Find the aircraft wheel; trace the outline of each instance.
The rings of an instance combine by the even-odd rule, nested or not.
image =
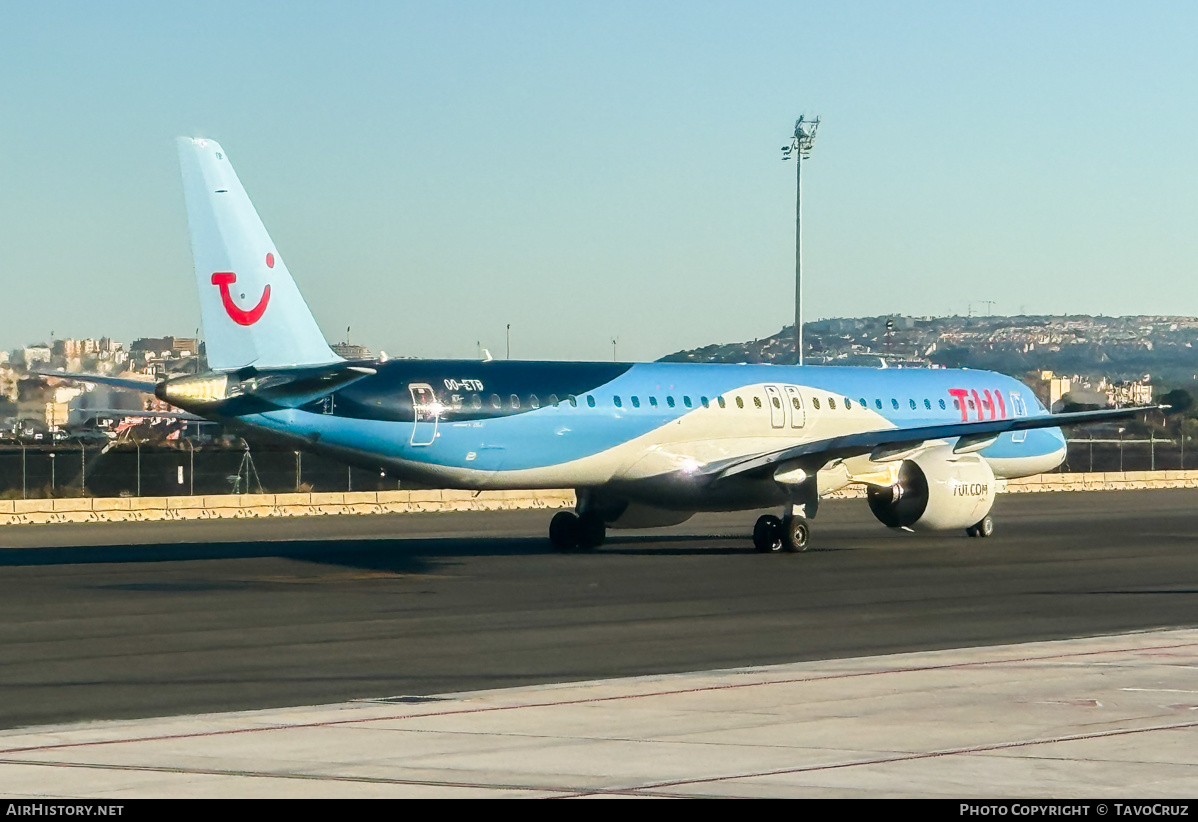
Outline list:
[[[805,552],[809,546],[810,528],[806,518],[798,516],[787,516],[784,521],[783,536],[785,550],[789,552]]]
[[[987,538],[993,535],[995,526],[992,517],[987,515],[978,523],[974,527],[976,536],[982,538]]]
[[[552,518],[549,529],[549,539],[554,550],[565,552],[575,550],[579,544],[580,530],[579,517],[571,511],[560,511]]]
[[[771,515],[763,515],[756,522],[753,533],[753,543],[757,551],[763,553],[773,553],[780,552],[783,548],[783,523],[778,517]]]
[[[604,543],[606,535],[606,525],[601,517],[590,514],[583,514],[577,518],[577,546],[585,551],[599,547]]]

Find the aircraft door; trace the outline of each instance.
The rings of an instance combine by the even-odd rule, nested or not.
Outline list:
[[[1021,395],[1017,392],[1011,392],[1010,396],[1012,409],[1015,417],[1027,417],[1027,412],[1025,402]],[[1018,443],[1025,442],[1027,435],[1026,430],[1012,432],[1012,441]]]
[[[778,429],[783,428],[785,423],[786,412],[782,402],[781,393],[778,387],[773,385],[765,385],[764,388],[769,405],[771,424],[773,428]]]
[[[787,405],[789,406],[790,420],[790,428],[802,428],[805,423],[805,412],[800,393],[798,387],[791,385],[785,386]]]
[[[424,446],[431,445],[436,438],[441,406],[437,401],[432,387],[428,384],[414,383],[409,386],[412,399],[414,414],[414,424],[410,439],[410,446]]]

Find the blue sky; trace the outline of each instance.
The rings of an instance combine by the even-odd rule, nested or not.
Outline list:
[[[502,357],[505,325],[512,323],[512,353],[521,358],[608,359],[616,335],[621,359],[652,359],[681,348],[772,334],[792,318],[794,169],[778,153],[800,112],[824,118],[813,156],[804,166],[804,233],[807,316],[958,313],[992,299],[995,313],[1198,313],[1198,160],[1194,147],[1198,123],[1198,5],[1182,3],[620,3],[232,3],[7,4],[0,41],[0,348],[61,336],[192,334],[199,321],[173,137],[186,134],[221,140],[325,332],[398,355],[473,357],[477,341]]]

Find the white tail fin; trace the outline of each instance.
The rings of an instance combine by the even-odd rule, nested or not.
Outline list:
[[[178,145],[209,368],[225,371],[251,366],[262,368],[325,364],[342,360],[329,347],[219,143],[206,139],[178,138]]]

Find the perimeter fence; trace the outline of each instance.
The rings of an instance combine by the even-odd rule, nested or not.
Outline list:
[[[327,457],[254,442],[212,442],[196,445],[187,441],[162,443],[0,443],[0,499],[244,494],[305,492],[324,493],[418,490],[427,487],[347,465]],[[1102,437],[1069,439],[1066,462],[1057,470],[1062,473],[1184,470],[1198,467],[1198,456],[1192,444],[1176,439],[1119,439]]]
[[[158,444],[120,443],[7,443],[0,445],[0,499],[197,495],[261,493],[375,491],[422,488],[372,471],[349,466],[327,457],[256,443],[208,443],[197,445],[184,441]]]

